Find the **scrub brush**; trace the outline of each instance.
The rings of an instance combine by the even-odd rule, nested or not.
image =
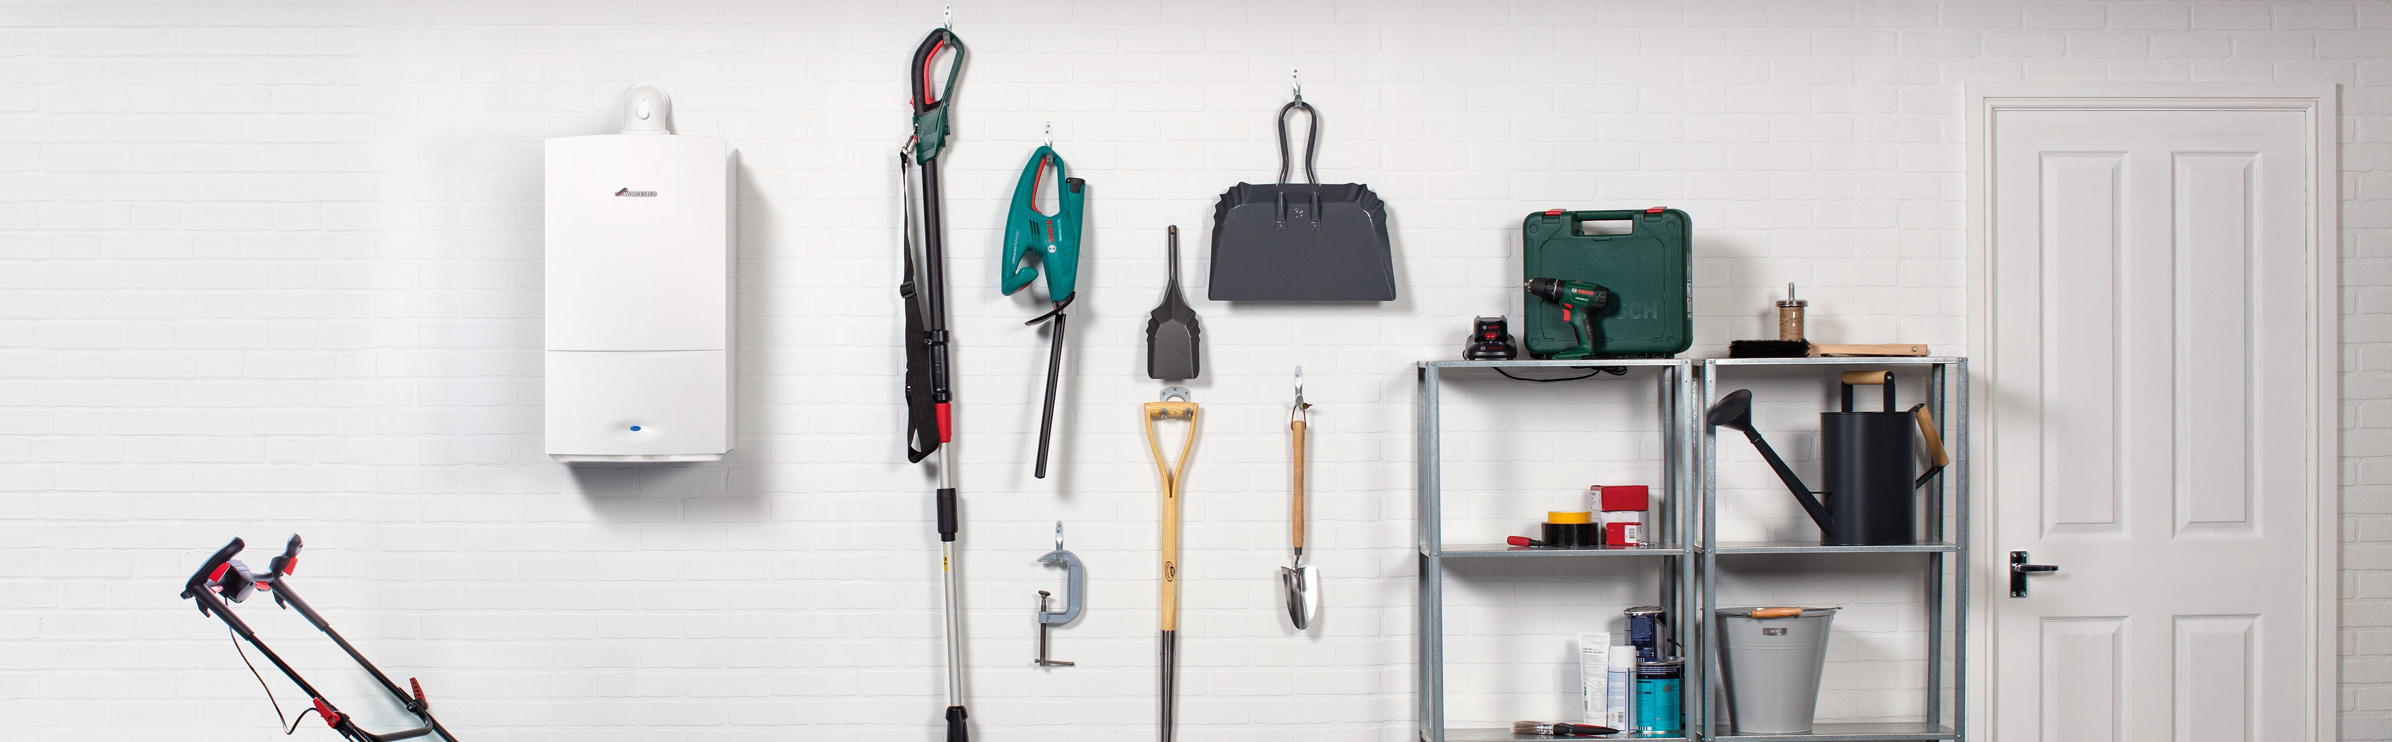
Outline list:
[[[1616,734],[1619,730],[1608,727],[1581,724],[1553,723],[1529,721],[1518,721],[1513,724],[1512,732],[1517,735],[1560,736],[1564,737],[1581,736],[1596,736]]]
[[[1795,298],[1796,285],[1790,282],[1787,286],[1787,299],[1776,302],[1778,310],[1778,340],[1737,340],[1730,343],[1729,353],[1731,358],[1792,358],[1836,356],[1928,356],[1927,346],[1914,344],[1824,345],[1811,343],[1805,338],[1808,301]]]

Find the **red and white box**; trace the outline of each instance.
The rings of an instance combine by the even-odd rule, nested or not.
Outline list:
[[[1599,520],[1603,525],[1605,546],[1614,547],[1634,547],[1646,545],[1642,530],[1646,512],[1650,506],[1650,487],[1643,485],[1598,485],[1589,487],[1589,505],[1600,513]]]

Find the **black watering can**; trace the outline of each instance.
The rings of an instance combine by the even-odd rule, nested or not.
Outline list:
[[[1857,371],[1842,375],[1842,411],[1821,413],[1822,474],[1827,490],[1814,492],[1803,483],[1751,425],[1751,392],[1739,388],[1720,399],[1707,413],[1710,425],[1742,431],[1821,529],[1823,546],[1916,544],[1916,489],[1931,481],[1950,462],[1931,414],[1920,403],[1905,411],[1896,410],[1896,386],[1890,371]],[[1854,386],[1879,384],[1883,390],[1883,411],[1854,411]],[[1933,464],[1925,473],[1912,476],[1916,468],[1911,431],[1914,426],[1924,440]]]

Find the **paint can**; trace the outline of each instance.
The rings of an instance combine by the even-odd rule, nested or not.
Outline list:
[[[1683,660],[1660,661],[1638,665],[1635,679],[1637,730],[1649,733],[1675,733],[1683,730]]]

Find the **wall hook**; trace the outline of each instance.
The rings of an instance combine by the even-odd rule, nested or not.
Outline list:
[[[1045,122],[1045,146],[1051,150],[1053,142],[1052,126],[1051,121]]]
[[[1298,101],[1303,101],[1301,90],[1300,68],[1291,67],[1291,83],[1294,99]]]
[[[952,31],[952,5],[948,4],[944,6],[942,28]]]

